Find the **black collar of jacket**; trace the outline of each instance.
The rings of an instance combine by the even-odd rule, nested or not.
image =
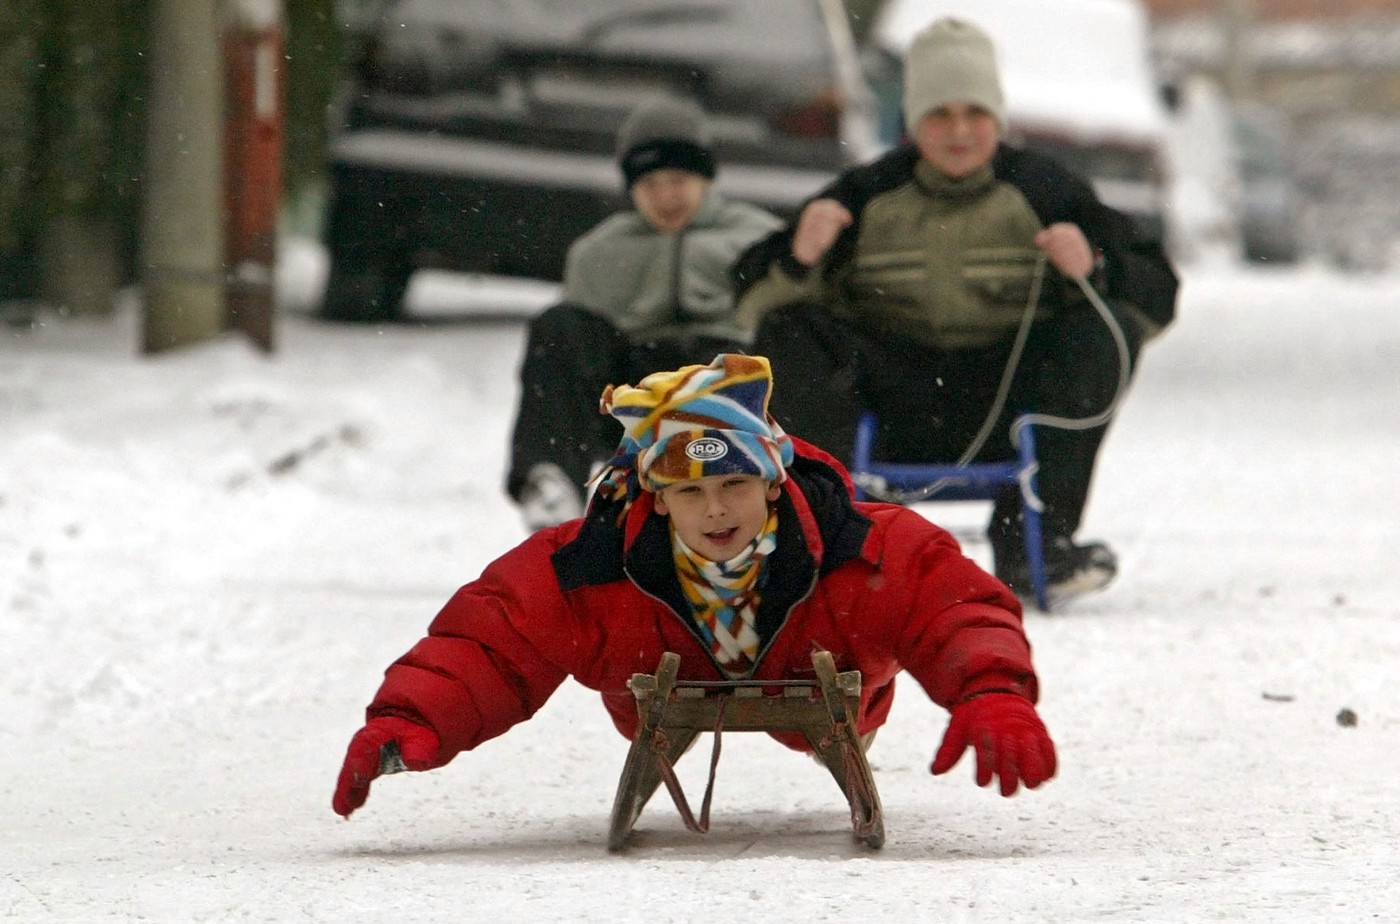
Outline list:
[[[624,549],[624,525],[617,522],[621,502],[595,502],[590,508],[585,523],[576,538],[556,551],[551,560],[561,589],[566,592],[582,587],[625,579],[630,574],[642,589],[684,612],[685,606],[676,575],[666,517],[650,515],[630,548]],[[789,469],[789,479],[805,498],[816,523],[822,546],[820,568],[822,575],[860,555],[873,524],[855,509],[841,475],[822,461],[798,455]],[[777,546],[770,561],[769,575],[760,614],[760,623],[769,611],[783,613],[804,594],[811,583],[818,562],[804,538],[796,508],[786,492],[778,498],[779,530]]]

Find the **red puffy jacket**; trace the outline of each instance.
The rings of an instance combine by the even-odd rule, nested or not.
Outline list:
[[[390,666],[367,716],[399,716],[433,728],[440,740],[439,765],[531,717],[568,676],[599,692],[618,730],[630,740],[637,725],[636,699],[625,684],[637,672],[653,673],[666,650],[680,654],[680,680],[724,679],[693,623],[675,574],[666,519],[653,512],[654,494],[642,493],[619,525],[619,506],[596,499],[585,518],[540,531],[487,567],[479,579],[461,588],[432,621],[428,635]],[[756,619],[761,642],[754,679],[812,679],[812,650],[830,650],[838,670],[860,670],[864,679],[858,730],[862,735],[884,723],[891,705],[896,673],[905,669],[945,708],[976,694],[995,690],[1019,693],[1034,702],[1039,694],[1018,600],[1006,587],[964,556],[952,536],[916,513],[895,505],[853,502],[847,473],[830,456],[796,439],[798,453],[779,504],[779,532]],[[800,735],[774,735],[791,747],[807,749]]]

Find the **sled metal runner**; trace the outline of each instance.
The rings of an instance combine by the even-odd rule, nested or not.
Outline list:
[[[612,812],[608,848],[613,853],[624,849],[643,807],[664,782],[688,830],[706,833],[722,731],[802,732],[847,799],[855,837],[874,849],[884,843],[883,815],[875,782],[855,726],[862,683],[859,671],[836,672],[831,653],[819,650],[812,655],[815,681],[677,681],[680,656],[667,651],[655,674],[635,673],[627,684],[637,699],[639,725],[622,772]],[[703,731],[714,733],[709,775],[699,817],[695,817],[674,773],[674,764]]]

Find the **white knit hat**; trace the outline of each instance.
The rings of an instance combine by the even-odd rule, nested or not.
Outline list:
[[[1006,126],[1006,110],[993,43],[986,33],[967,21],[949,17],[937,20],[916,35],[906,56],[904,110],[907,131],[912,135],[918,123],[929,111],[951,103],[971,103],[985,109],[995,117],[1004,133]]]

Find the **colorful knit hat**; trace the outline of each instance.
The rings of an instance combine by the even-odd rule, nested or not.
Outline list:
[[[599,491],[607,496],[634,485],[652,491],[669,484],[719,474],[753,474],[775,483],[786,479],[786,467],[793,460],[793,444],[767,411],[772,387],[770,362],[764,357],[720,353],[709,365],[690,365],[675,371],[650,374],[635,385],[608,386],[600,399],[600,410],[620,420],[626,430],[615,454],[602,478]]]

